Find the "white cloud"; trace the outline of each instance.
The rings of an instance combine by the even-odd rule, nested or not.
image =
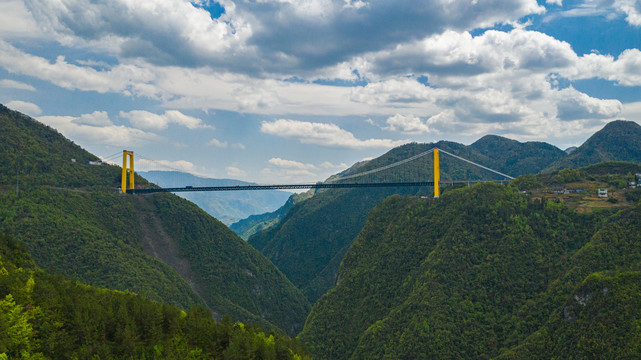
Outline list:
[[[641,101],[637,102],[623,104],[623,109],[621,113],[621,118],[628,120],[635,121],[641,124]]]
[[[110,126],[114,124],[109,118],[107,111],[95,111],[90,114],[83,114],[79,117],[74,119],[73,122],[80,125],[101,126]]]
[[[305,164],[300,162],[278,158],[272,158],[268,160],[268,162],[273,165],[282,168],[305,169],[315,169],[316,167],[312,164]]]
[[[124,57],[136,58],[145,57],[150,63],[164,63],[179,64],[201,62],[203,58],[212,60],[218,56],[226,55],[230,49],[242,53],[243,39],[252,34],[251,26],[245,25],[243,19],[234,19],[233,25],[228,17],[220,19],[212,19],[209,13],[187,1],[175,0],[158,1],[154,0],[90,2],[69,0],[54,1],[34,0],[26,0],[25,3],[41,27],[56,35],[59,41],[65,44],[83,44],[89,42],[98,42]],[[231,5],[226,13],[234,13]]]
[[[405,115],[397,114],[388,118],[386,121],[389,126],[385,128],[386,130],[397,131],[410,134],[430,133],[431,130],[425,121],[424,123],[420,118],[413,115]]]
[[[624,86],[641,86],[641,51],[638,49],[627,49],[620,54],[616,60],[613,56],[596,54],[587,54],[580,58],[576,66],[568,69],[563,72],[569,78],[575,80],[579,79],[600,78],[612,81]]]
[[[133,144],[143,145],[148,143],[164,141],[165,139],[155,134],[132,128],[123,126],[111,125],[98,126],[85,124],[85,122],[98,119],[102,116],[100,112],[95,112],[91,114],[86,114],[79,117],[67,116],[41,116],[37,118],[41,122],[54,128],[59,131],[66,137],[80,144],[105,145],[109,145],[123,147],[131,146]]]
[[[169,161],[171,160],[151,160],[139,157],[136,157],[136,171],[151,171],[155,170],[166,171],[172,171],[191,172],[195,169],[195,165],[189,161],[183,160]]]
[[[9,108],[21,112],[30,116],[36,116],[41,114],[42,112],[41,108],[37,105],[32,103],[18,100],[14,100],[4,104]]]
[[[11,38],[30,38],[41,37],[45,35],[39,28],[30,13],[25,6],[24,2],[19,0],[3,0],[0,4],[0,38],[8,39]]]
[[[234,143],[230,145],[232,146],[231,147],[235,149],[243,150],[247,148],[246,147],[244,144],[240,143]]]
[[[208,142],[207,145],[219,148],[226,148],[228,147],[228,143],[214,138]]]
[[[381,50],[397,43],[439,33],[446,29],[469,30],[517,20],[527,15],[544,13],[545,9],[534,0],[495,0],[490,2],[462,0],[400,0],[392,3],[383,1],[308,0],[242,1],[222,1],[226,12],[216,20],[196,2],[177,0],[144,0],[134,1],[118,0],[102,2],[26,0],[25,4],[41,27],[65,45],[83,46],[88,43],[106,49],[124,59],[143,59],[148,63],[182,66],[212,66],[225,71],[237,71],[256,74],[275,73],[287,73],[325,67],[334,63],[335,59],[347,59],[368,52]]]
[[[28,84],[23,83],[12,80],[6,79],[2,79],[4,80],[0,80],[0,87],[4,88],[21,90],[34,91],[36,91],[34,87]]]
[[[39,79],[48,81],[63,88],[87,91],[95,91],[100,93],[113,92],[123,93],[127,95],[134,93],[145,95],[153,95],[153,92],[149,91],[147,83],[153,80],[153,73],[148,69],[133,65],[119,65],[107,70],[99,71],[90,67],[73,65],[68,63],[63,56],[58,56],[53,63],[44,58],[28,54],[16,48],[7,42],[0,39],[0,66],[11,72],[31,76]]]
[[[176,110],[169,110],[164,113],[164,115],[168,120],[169,123],[173,123],[185,126],[189,129],[208,128],[212,129],[214,127],[204,124],[201,119],[185,115],[180,112]]]
[[[546,4],[552,4],[560,6],[563,6],[562,0],[546,0]]]
[[[133,126],[143,129],[152,130],[162,130],[166,129],[170,123],[173,123],[184,126],[190,129],[205,128],[212,128],[212,127],[203,123],[201,119],[185,115],[180,112],[175,110],[165,111],[165,113],[161,115],[142,110],[134,110],[129,112],[125,112],[121,111],[119,115],[120,117],[128,119]]]
[[[347,164],[344,163],[334,164],[328,161],[325,161],[319,166],[326,169],[344,169],[348,167]]]
[[[331,123],[317,123],[283,119],[279,119],[273,122],[269,122],[263,121],[261,125],[261,132],[282,137],[298,139],[301,143],[312,144],[331,147],[354,148],[390,148],[398,146],[408,141],[396,141],[388,139],[372,139],[362,140],[358,139],[351,133]]]
[[[608,119],[612,119],[621,113],[623,106],[619,100],[604,100],[591,97],[570,87],[560,91],[560,100],[558,103],[558,118],[562,120]]]
[[[383,75],[390,74],[429,74],[430,83],[454,85],[447,80],[451,77],[457,80],[456,85],[461,85],[461,79],[480,76],[488,73],[521,71],[532,72],[547,72],[570,66],[576,61],[577,57],[569,44],[542,33],[516,29],[509,32],[490,30],[474,38],[470,33],[449,31],[418,41],[400,44],[392,50],[369,54],[366,57],[368,65],[360,71]]]
[[[302,183],[317,182],[319,175],[313,172],[308,169],[288,168],[279,168],[275,169],[271,168],[265,168],[260,171],[260,175],[268,182],[273,183],[282,183],[286,182],[297,183]]]
[[[247,176],[247,172],[236,167],[232,166],[227,166],[226,169],[227,175],[234,178],[244,178]]]
[[[632,25],[637,27],[641,26],[641,1],[637,0],[614,0],[614,7],[623,12],[627,15],[626,21]]]

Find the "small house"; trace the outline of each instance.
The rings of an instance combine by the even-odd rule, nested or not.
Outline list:
[[[599,188],[598,191],[598,197],[601,198],[606,198],[608,197],[608,193],[607,188]]]

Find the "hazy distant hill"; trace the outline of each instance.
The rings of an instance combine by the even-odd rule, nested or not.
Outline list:
[[[291,334],[296,334],[302,327],[309,305],[303,295],[265,258],[221,223],[191,203],[171,194],[159,194],[151,196],[134,196],[122,194],[118,189],[120,181],[120,168],[115,166],[91,166],[88,161],[98,159],[55,131],[22,114],[0,105],[0,231],[25,242],[38,266],[88,284],[140,293],[152,299],[178,305],[186,309],[195,304],[204,304],[218,314],[231,314],[235,319],[255,321],[268,325],[276,325]],[[19,175],[19,196],[16,192],[16,175]],[[139,176],[135,183],[143,185],[147,182]]]
[[[387,188],[383,189],[342,189],[317,192],[313,197],[293,206],[278,224],[251,237],[248,241],[269,258],[313,302],[333,286],[338,268],[345,253],[364,224],[368,212],[383,199],[393,194],[418,195],[431,195],[432,188]],[[547,166],[565,153],[561,150],[544,143],[521,143],[496,136],[487,136],[469,147],[458,143],[443,141],[433,144],[408,144],[391,150],[382,156],[350,170],[356,173],[369,170],[398,161],[423,152],[436,146],[447,151],[514,176],[527,172],[535,172]],[[442,155],[441,165],[442,179],[496,179],[495,175]],[[433,178],[432,159],[427,157],[423,162],[416,162],[415,171],[428,181]],[[528,163],[533,167],[528,169]]]
[[[641,339],[637,323],[641,318],[641,290],[639,283],[641,264],[641,204],[617,212],[605,211],[581,214],[557,202],[533,202],[514,188],[493,184],[482,184],[447,192],[436,201],[396,196],[387,199],[369,214],[365,226],[345,255],[338,274],[337,285],[316,302],[299,337],[310,349],[315,359],[370,359],[374,358],[407,359],[431,358],[444,359],[487,359],[499,357],[509,359],[590,358],[636,358],[640,355]]]
[[[313,192],[305,192],[307,193],[296,194],[292,194],[286,202],[286,203],[276,210],[272,212],[249,216],[248,218],[241,220],[230,225],[230,229],[246,241],[253,235],[258,232],[269,228],[277,224],[287,213],[295,203],[302,201],[312,196]]]
[[[641,162],[641,126],[635,122],[618,120],[609,123],[593,135],[579,147],[573,151],[567,156],[554,163],[546,171],[565,168],[576,168],[607,161],[617,160],[618,161],[626,161]]]
[[[228,226],[233,223],[253,215],[274,211],[285,204],[291,193],[282,191],[274,190],[270,191],[239,191],[217,192],[178,192],[177,195],[193,202],[208,213]],[[173,171],[147,171],[138,173],[148,180],[162,187],[176,187],[193,186],[197,187],[216,186],[255,185],[255,183],[250,183],[237,180],[204,178],[181,172]]]

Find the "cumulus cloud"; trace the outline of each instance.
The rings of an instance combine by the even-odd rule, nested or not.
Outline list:
[[[580,79],[600,78],[612,81],[625,86],[641,86],[641,51],[638,49],[627,49],[620,54],[616,59],[612,56],[608,55],[594,54],[587,54],[579,59],[576,66],[568,69],[562,72],[572,80]]]
[[[146,89],[146,84],[152,80],[154,75],[150,70],[134,65],[119,65],[107,70],[96,70],[92,67],[75,65],[67,62],[63,56],[58,56],[53,64],[44,58],[28,54],[18,49],[5,41],[0,40],[0,65],[11,72],[30,76],[47,81],[66,89],[76,89],[86,91],[95,91],[100,93],[113,92],[120,92],[128,95],[134,93],[146,95],[154,95]]]
[[[119,115],[120,117],[128,119],[132,125],[138,128],[150,130],[162,130],[167,129],[169,124],[172,123],[184,126],[189,129],[208,128],[212,128],[211,126],[204,124],[201,119],[185,115],[178,111],[174,110],[165,111],[165,114],[157,114],[142,110],[134,110],[129,112],[125,112],[121,111]]]
[[[11,38],[33,38],[45,36],[45,34],[41,32],[37,24],[25,6],[24,2],[19,0],[3,0],[0,4],[0,38],[8,39]]]
[[[641,26],[641,0],[614,0],[614,7],[623,12],[627,15],[626,21],[632,25],[637,27]]]
[[[233,166],[230,166],[226,167],[226,172],[228,176],[235,178],[244,178],[247,176],[247,172],[243,170]]]
[[[468,32],[459,32],[449,31],[417,41],[398,45],[392,50],[369,54],[366,58],[368,64],[363,72],[370,71],[374,74],[388,75],[393,74],[430,74],[430,82],[444,82],[449,76],[461,78],[497,72],[525,70],[529,72],[546,71],[571,66],[578,58],[569,44],[539,32],[516,29],[509,32],[491,30],[474,37]]]
[[[193,65],[206,59],[210,60],[233,49],[238,52],[242,52],[242,39],[253,34],[250,26],[241,19],[234,19],[233,25],[228,18],[213,19],[207,11],[190,2],[179,0],[141,0],[133,2],[122,0],[102,2],[91,2],[67,0],[53,2],[42,0],[26,0],[25,3],[42,28],[56,34],[59,40],[66,44],[93,42],[99,42],[108,46],[125,58],[142,58],[151,63],[179,65]],[[228,13],[233,12],[230,6]]]
[[[418,117],[411,115],[405,115],[397,114],[388,118],[386,121],[389,126],[385,128],[386,130],[397,131],[410,134],[414,134],[427,133],[431,132],[429,126]]]
[[[120,0],[101,2],[26,0],[25,4],[43,29],[56,35],[59,41],[66,44],[98,43],[123,58],[141,58],[150,63],[167,65],[194,66],[208,65],[227,70],[259,73],[281,73],[293,70],[317,69],[357,55],[386,48],[397,43],[420,38],[449,29],[467,30],[519,19],[526,15],[543,13],[546,9],[534,0],[496,0],[491,2],[462,0],[452,0],[445,3],[439,0],[403,0],[392,2],[379,1],[309,0],[223,2],[226,12],[219,18],[214,18],[196,2],[177,0],[140,0],[135,2]]]
[[[28,84],[23,83],[12,80],[6,79],[2,79],[4,80],[0,80],[0,87],[4,88],[20,90],[32,91],[36,91],[34,87]]]
[[[215,138],[214,138],[208,142],[207,145],[210,146],[220,148],[226,148],[228,147],[228,143],[223,141],[221,141]]]
[[[315,182],[318,178],[318,174],[307,169],[291,168],[265,168],[260,171],[261,176],[271,183],[275,183],[292,182],[300,183]]]
[[[79,117],[67,116],[41,116],[37,118],[41,122],[54,128],[59,131],[66,137],[80,144],[88,144],[109,145],[121,147],[131,146],[133,144],[145,144],[153,142],[159,142],[165,139],[155,134],[129,127],[113,125],[111,121],[103,119],[103,112],[95,112],[91,114],[85,114]]]
[[[291,160],[289,160],[278,158],[272,158],[268,160],[269,164],[282,168],[305,169],[315,169],[316,167],[312,164],[307,164]]]
[[[619,100],[604,100],[591,97],[572,88],[568,88],[560,91],[561,98],[558,104],[558,118],[562,120],[606,119],[610,119],[621,113],[623,106]]]
[[[136,166],[138,171],[150,171],[157,170],[164,171],[173,170],[187,172],[191,172],[195,169],[195,165],[189,161],[183,160],[169,161],[171,160],[150,160],[143,158],[136,158]]]
[[[233,149],[243,150],[247,148],[246,147],[244,144],[240,143],[235,143],[231,144],[231,146]]]
[[[103,126],[110,126],[114,124],[109,118],[107,111],[95,111],[90,114],[83,114],[79,117],[72,120],[75,124],[81,125],[98,126],[98,127]]]
[[[303,143],[332,147],[351,148],[391,148],[407,142],[408,141],[396,141],[388,139],[373,139],[361,140],[356,138],[352,133],[345,130],[332,123],[317,123],[283,119],[279,119],[273,122],[263,121],[261,125],[261,132],[282,137],[296,139]]]
[[[32,103],[18,100],[14,100],[7,103],[6,102],[6,106],[11,109],[18,111],[31,116],[36,116],[41,114],[42,112],[41,108],[37,105]]]
[[[641,123],[641,101],[637,102],[623,104],[623,109],[621,115],[622,118],[627,120],[636,121],[637,123]]]

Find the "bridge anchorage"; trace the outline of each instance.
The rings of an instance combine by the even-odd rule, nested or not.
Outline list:
[[[406,186],[415,187],[427,186],[434,188],[434,197],[439,198],[441,185],[450,184],[468,184],[489,181],[487,180],[449,180],[441,181],[440,176],[440,152],[447,155],[498,175],[504,178],[503,180],[488,180],[495,182],[505,182],[514,179],[510,176],[450,153],[444,150],[435,148],[385,166],[351,175],[343,176],[326,181],[312,184],[280,184],[258,185],[212,186],[193,186],[138,189],[134,188],[134,155],[132,151],[123,150],[122,184],[121,189],[123,193],[134,194],[143,194],[163,192],[186,192],[209,191],[235,191],[258,190],[305,189],[350,188],[389,187],[402,187]],[[372,181],[365,177],[370,175],[380,178],[379,174],[383,171],[397,167],[426,156],[433,153],[433,181],[414,180],[416,181],[400,180]],[[342,182],[350,179],[354,182]],[[126,180],[129,175],[129,181]]]

